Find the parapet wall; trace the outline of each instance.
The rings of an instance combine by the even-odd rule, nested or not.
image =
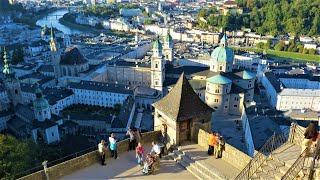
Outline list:
[[[248,155],[230,145],[226,143],[225,145],[225,149],[223,152],[222,159],[226,161],[236,167],[241,170],[246,167],[247,163],[248,164],[252,158]],[[198,144],[207,150],[208,149],[208,145],[209,133],[201,129],[199,129],[198,138]]]
[[[92,152],[88,153],[81,156],[64,162],[48,168],[48,175],[50,180],[54,180],[62,177],[89,166],[99,162],[99,154],[96,150]],[[158,140],[161,135],[160,131],[153,131],[151,132],[144,133],[142,134],[142,138],[141,140],[142,144],[150,143],[150,142]],[[20,178],[20,180],[46,180],[46,176],[43,170],[31,174]],[[118,154],[128,151],[128,139],[121,141],[117,144],[117,148]],[[106,157],[111,157],[111,153],[109,148],[107,148]]]

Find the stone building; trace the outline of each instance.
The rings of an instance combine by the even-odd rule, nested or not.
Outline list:
[[[211,115],[213,110],[207,105],[197,96],[183,73],[182,74],[175,86],[164,98],[157,102],[153,104],[155,109],[154,118],[154,130],[162,130],[166,131],[168,143],[169,142],[174,145],[180,145],[184,141],[185,141],[197,138],[192,135],[197,131],[196,127],[200,127],[204,130],[207,131],[211,130]]]

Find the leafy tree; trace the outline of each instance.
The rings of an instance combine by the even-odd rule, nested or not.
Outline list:
[[[297,48],[299,53],[303,53],[303,50],[304,48],[302,44],[298,44],[300,45],[297,45]]]
[[[298,50],[295,46],[293,49],[292,47],[292,52],[298,52]]]
[[[201,9],[199,12],[197,17],[205,17],[207,14],[207,10],[205,9]]]
[[[309,54],[309,50],[306,48],[304,48],[303,53],[305,54]]]
[[[99,29],[104,29],[104,28],[101,22],[99,22],[95,24],[95,27]]]
[[[268,38],[266,43],[264,45],[264,49],[268,50],[269,49],[271,48],[272,40],[269,38]]]
[[[15,179],[14,175],[19,173],[25,170],[30,168],[34,166],[35,160],[35,154],[34,147],[36,146],[34,142],[31,140],[18,141],[17,139],[11,136],[3,135],[0,134],[0,178],[3,179]]]
[[[260,49],[262,49],[264,47],[264,43],[262,42],[258,42],[260,43],[257,43],[256,47]]]
[[[154,20],[150,19],[146,19],[143,23],[143,25],[147,25],[154,24],[156,22]]]
[[[287,51],[292,52],[293,48],[291,45],[290,47],[288,47]]]
[[[314,55],[316,54],[316,50],[314,49],[309,49],[309,54]]]
[[[278,51],[283,51],[284,50],[284,46],[282,44],[278,44],[273,48]]]

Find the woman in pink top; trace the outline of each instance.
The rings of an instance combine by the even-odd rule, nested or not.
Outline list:
[[[138,164],[141,166],[143,166],[143,159],[144,149],[141,143],[139,142],[137,147],[136,148],[136,157],[138,160]]]

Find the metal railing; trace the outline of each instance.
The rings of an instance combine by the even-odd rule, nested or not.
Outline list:
[[[250,161],[248,164],[240,173],[235,179],[238,180],[246,180],[250,179],[253,175],[261,166],[267,159],[270,154],[275,150],[285,143],[287,142],[289,136],[290,128],[288,128],[284,130],[283,133],[276,135],[278,134],[273,134],[266,142],[255,156]]]
[[[304,150],[302,154],[300,154],[296,161],[294,163],[285,174],[281,179],[282,180],[290,180],[295,179],[299,172],[304,168],[306,159],[306,151],[308,150]]]

